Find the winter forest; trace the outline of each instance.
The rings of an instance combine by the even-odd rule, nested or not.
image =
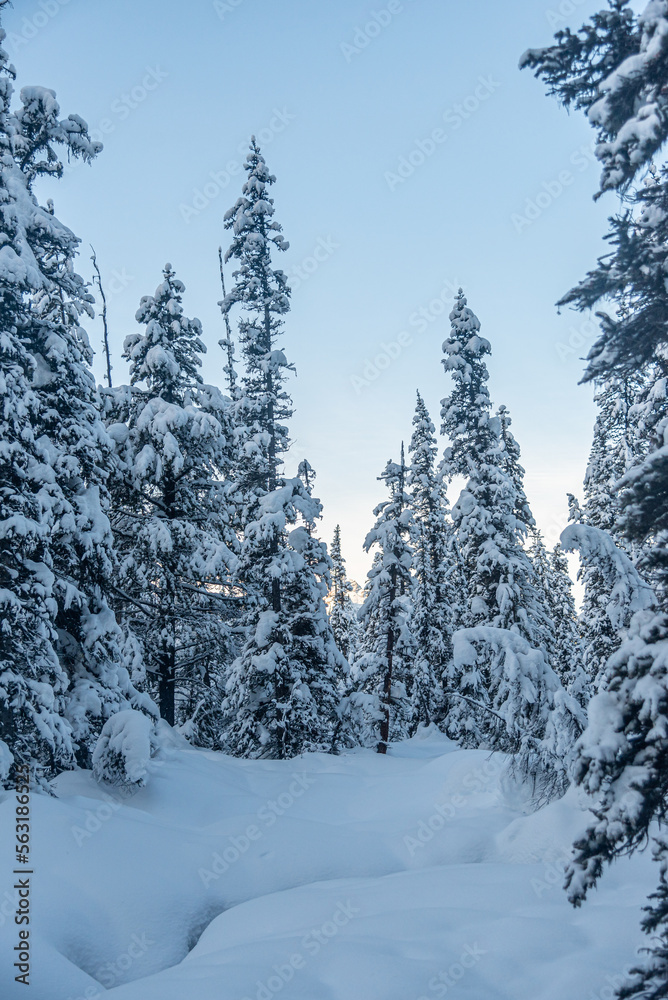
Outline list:
[[[383,441],[391,460],[376,470],[377,506],[369,510],[364,547],[371,567],[361,587],[349,575],[350,543],[340,526],[325,540],[316,467],[288,459],[299,356],[291,344],[291,308],[298,295],[281,263],[291,235],[270,153],[254,135],[219,217],[219,330],[204,331],[194,302],[173,264],[155,260],[155,288],[137,289],[135,330],[123,331],[121,364],[109,347],[120,335],[107,308],[107,279],[93,251],[93,281],[80,275],[94,232],[78,236],[59,215],[57,182],[76,160],[94,169],[105,151],[80,115],[62,112],[55,91],[24,81],[3,46],[0,57],[0,767],[2,996],[47,1000],[235,998],[402,998],[657,1000],[668,995],[668,398],[668,1],[609,0],[578,28],[560,28],[546,47],[527,49],[519,65],[551,99],[590,126],[600,180],[591,192],[609,214],[600,257],[556,305],[595,318],[598,331],[579,372],[597,412],[581,493],[569,496],[559,544],[548,544],[533,514],[509,398],[491,398],[497,344],[462,287],[449,300],[430,364],[441,367],[441,410],[431,413],[420,385],[403,435]],[[215,385],[202,376],[206,334],[217,342]],[[93,354],[101,355],[105,378],[96,385]],[[92,320],[103,325],[102,344],[88,336]],[[312,351],[328,353],[314,330]]]

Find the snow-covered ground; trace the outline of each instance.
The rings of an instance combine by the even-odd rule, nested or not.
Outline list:
[[[572,910],[561,888],[563,859],[586,818],[573,791],[563,800],[531,814],[523,790],[504,773],[505,759],[478,751],[462,751],[438,733],[427,733],[394,747],[389,757],[363,751],[343,756],[310,755],[290,761],[245,761],[191,749],[178,736],[155,763],[148,786],[129,798],[99,787],[89,772],[67,773],[57,781],[58,797],[33,796],[32,986],[14,984],[12,948],[18,943],[11,875],[0,884],[1,998],[41,1000],[256,1000],[433,1000],[445,996],[467,1000],[608,1000],[640,942],[640,908],[655,879],[647,856],[618,862],[582,909]],[[14,798],[8,794],[0,807],[3,873],[13,870]]]

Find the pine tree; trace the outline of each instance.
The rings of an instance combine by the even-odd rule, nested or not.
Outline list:
[[[219,710],[225,665],[234,656],[230,631],[235,605],[230,576],[236,568],[236,538],[231,526],[223,475],[229,460],[230,405],[214,388],[203,385],[199,369],[204,348],[199,321],[185,317],[182,304],[184,287],[168,263],[154,296],[143,297],[136,315],[145,332],[127,336],[123,351],[130,363],[131,386],[105,391],[110,433],[117,443],[119,470],[114,482],[114,523],[121,560],[116,602],[127,626],[140,642],[149,672],[155,677],[161,716],[172,726],[178,721],[196,742],[216,746],[222,723]]]
[[[435,469],[436,444],[435,429],[423,400],[418,391],[413,425],[414,429],[409,449],[411,461],[407,479],[412,515],[411,541],[415,584],[410,628],[416,642],[416,657],[413,669],[412,696],[412,731],[421,723],[426,724],[443,719],[447,713],[443,690],[443,679],[452,654],[451,640],[457,600],[456,591],[459,569],[451,524],[447,520],[446,498],[442,477]]]
[[[331,600],[330,611],[330,622],[337,646],[350,665],[356,659],[360,637],[360,627],[357,615],[357,611],[349,595],[351,585],[347,578],[345,567],[345,561],[342,555],[340,526],[336,525],[334,533],[331,552],[332,568],[331,578],[332,584],[330,595]]]
[[[391,498],[375,508],[376,523],[365,539],[365,551],[378,545],[378,556],[369,573],[368,595],[361,613],[366,629],[362,653],[356,664],[359,690],[368,696],[366,704],[366,731],[363,741],[375,740],[379,753],[386,753],[389,741],[404,738],[408,733],[411,715],[410,704],[415,643],[409,627],[413,584],[411,569],[413,555],[409,539],[411,522],[410,499],[406,491],[406,470],[402,445],[401,464],[389,462],[380,478],[386,483]]]

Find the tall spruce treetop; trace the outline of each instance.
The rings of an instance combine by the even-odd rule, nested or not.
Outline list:
[[[332,571],[331,577],[332,581],[332,602],[340,606],[344,605],[347,592],[347,580],[344,560],[341,549],[341,532],[340,525],[336,524],[331,549]]]
[[[149,395],[162,398],[165,402],[183,404],[187,390],[191,390],[203,381],[199,371],[201,356],[206,350],[201,338],[202,333],[200,320],[185,318],[182,305],[183,284],[176,276],[171,264],[167,263],[163,271],[163,280],[152,296],[143,296],[136,314],[137,321],[146,327],[143,333],[132,334],[125,338],[124,353],[130,362],[131,384],[144,383]]]
[[[596,154],[603,166],[600,191],[626,189],[640,169],[650,161],[668,137],[668,97],[665,90],[666,56],[668,52],[668,8],[663,0],[651,0],[638,15],[631,9],[630,0],[608,0],[609,9],[593,14],[590,22],[574,33],[568,28],[555,34],[556,44],[545,48],[528,50],[522,57],[519,66],[532,68],[548,84],[549,92],[556,95],[564,104],[584,111],[597,133],[598,143]]]
[[[450,317],[451,327],[450,336],[443,342],[443,364],[446,371],[452,374],[455,385],[453,392],[442,401],[441,417],[442,421],[441,433],[449,438],[450,446],[446,449],[442,469],[449,480],[455,475],[468,476],[478,457],[492,447],[494,434],[489,425],[491,403],[487,386],[489,375],[484,359],[491,351],[490,342],[480,336],[480,321],[467,305],[466,297],[460,288]]]
[[[510,478],[516,497],[515,516],[528,532],[535,528],[535,522],[524,488],[524,479],[525,471],[520,462],[520,447],[510,429],[512,421],[508,408],[502,404],[498,409],[497,416],[499,430],[500,460],[501,466]]]
[[[350,594],[351,585],[347,578],[344,560],[341,549],[341,537],[340,526],[336,525],[331,550],[332,571],[331,576],[330,607],[330,622],[337,645],[350,665],[356,657],[359,642],[360,626],[357,616],[357,610],[351,599]]]
[[[238,405],[246,439],[243,446],[246,484],[269,491],[276,488],[281,457],[289,448],[288,429],[282,422],[292,415],[291,399],[283,387],[288,372],[293,370],[282,350],[276,348],[276,341],[283,324],[281,317],[289,311],[289,289],[285,273],[272,267],[272,250],[285,251],[290,246],[281,234],[283,228],[274,219],[274,202],[268,193],[276,178],[269,171],[254,137],[245,164],[247,176],[241,196],[225,216],[225,227],[233,232],[232,243],[225,256],[226,261],[233,259],[238,262],[233,290],[223,300],[222,307],[225,314],[238,302],[246,314],[238,326],[245,368]]]
[[[455,611],[458,603],[457,586],[458,563],[451,524],[446,519],[447,509],[443,478],[436,470],[435,461],[437,450],[435,430],[424,401],[418,391],[409,453],[411,457],[408,480],[413,520],[411,539],[414,556],[415,589],[411,625],[417,648],[412,689],[413,727],[420,723],[428,724],[443,717],[444,711],[442,685],[446,667],[452,655],[451,642]]]

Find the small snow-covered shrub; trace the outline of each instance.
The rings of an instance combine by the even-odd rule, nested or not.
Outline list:
[[[8,746],[4,741],[0,740],[0,788],[7,782],[11,767],[14,761],[14,757]]]
[[[97,743],[93,756],[93,771],[97,780],[116,785],[142,787],[147,783],[149,765],[154,737],[153,721],[143,713],[133,710],[124,710],[115,714],[105,723]]]

